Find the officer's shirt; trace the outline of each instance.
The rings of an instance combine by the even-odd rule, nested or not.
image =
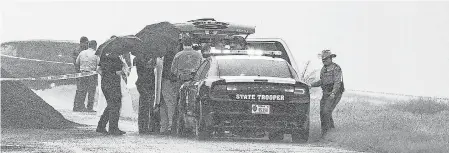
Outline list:
[[[83,71],[91,72],[92,71],[96,71],[97,67],[97,66],[99,63],[99,57],[95,55],[95,50],[91,48],[88,49],[83,51],[78,55],[78,56],[75,63],[80,65],[80,70]]]
[[[119,57],[108,57],[104,55],[103,54],[100,58],[100,60],[99,65],[102,70],[103,75],[102,76],[102,84],[107,86],[110,87],[120,87],[120,76],[116,74],[117,71],[121,71],[122,69],[123,64]]]
[[[340,67],[340,66],[335,63],[333,63],[327,66],[323,66],[320,73],[320,80],[312,84],[312,86],[321,86],[321,89],[322,87],[324,93],[332,93],[330,92],[336,93],[340,90],[342,79],[342,71]]]
[[[192,72],[196,71],[197,69],[200,65],[203,58],[201,53],[198,52],[194,50],[190,47],[185,47],[183,51],[177,53],[174,58],[172,64],[171,69],[172,73],[179,77],[180,75],[189,74]]]
[[[145,84],[146,85],[151,85],[148,87],[153,88],[154,88],[154,79],[155,81],[154,67],[148,67],[146,62],[143,61],[139,59],[135,59],[137,72],[138,78],[136,82],[136,85],[141,85]],[[152,60],[157,60],[155,59],[154,59]],[[156,62],[154,61],[153,61],[151,62]]]

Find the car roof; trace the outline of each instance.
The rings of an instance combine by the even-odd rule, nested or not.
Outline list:
[[[234,35],[243,34],[249,35],[250,34],[254,34],[255,32],[255,27],[253,26],[248,26],[230,23],[217,21],[215,19],[211,18],[206,18],[208,19],[201,19],[193,20],[183,23],[176,23],[174,24],[176,28],[180,30],[182,32],[189,32],[203,34],[208,34],[208,33],[213,31],[217,32],[216,34]]]

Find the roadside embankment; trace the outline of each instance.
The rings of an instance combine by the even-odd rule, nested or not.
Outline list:
[[[359,151],[376,152],[408,152],[406,153],[421,152],[443,153],[449,151],[449,103],[445,101],[430,99],[403,98],[399,97],[393,98],[360,95],[349,92],[344,95],[333,114],[334,119],[337,128],[330,132],[323,140],[339,146],[349,147]],[[319,99],[314,99],[311,109],[312,117],[312,126],[319,127]],[[311,128],[313,132],[314,137],[318,137],[319,132],[318,128]]]

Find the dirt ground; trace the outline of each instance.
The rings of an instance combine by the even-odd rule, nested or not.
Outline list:
[[[57,101],[47,99],[52,98],[59,99],[57,95],[62,96],[66,98],[70,96],[60,94],[54,95],[50,97],[43,96],[44,99],[57,110],[67,119],[77,123],[84,124],[84,126],[79,126],[75,128],[63,129],[22,129],[2,128],[1,134],[1,152],[53,152],[57,153],[72,152],[76,153],[91,152],[114,152],[118,153],[131,152],[179,152],[186,153],[190,152],[194,153],[205,152],[250,152],[252,153],[257,152],[321,152],[353,152],[346,150],[333,147],[327,142],[323,142],[311,140],[309,143],[301,144],[292,143],[289,134],[284,140],[275,142],[270,141],[266,138],[260,139],[228,138],[216,138],[206,141],[199,141],[192,138],[180,138],[172,136],[152,135],[139,135],[137,131],[137,122],[132,120],[120,120],[119,127],[128,133],[122,136],[114,136],[101,134],[94,131],[99,117],[96,113],[78,112],[71,112],[70,106],[64,105],[70,102],[60,102],[56,105]],[[42,96],[45,93],[38,93]]]
[[[100,134],[95,132],[95,127],[98,117],[91,113],[75,113],[68,110],[61,110],[61,112],[67,119],[87,125],[69,129],[2,129],[1,152],[72,152],[76,153],[81,152],[193,152],[197,153],[200,152],[264,152],[349,152],[351,151],[328,147],[323,143],[294,144],[287,139],[276,142],[272,142],[265,139],[221,138],[217,138],[207,141],[198,141],[191,138],[179,138],[171,136],[153,135],[138,135],[135,121],[125,120],[120,120],[120,128],[128,133],[123,136],[113,136]]]

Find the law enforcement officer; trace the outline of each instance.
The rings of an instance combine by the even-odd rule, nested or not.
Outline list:
[[[156,59],[152,58],[147,59],[142,56],[136,56],[135,62],[138,78],[135,84],[139,93],[139,101],[138,122],[138,126],[139,134],[148,134],[151,132],[158,132],[159,129],[156,130],[158,119],[156,116],[160,116],[154,113],[154,109],[153,107],[154,103],[155,83],[155,78],[154,69],[156,65]],[[151,120],[149,119],[151,115]]]
[[[335,128],[334,123],[332,116],[333,111],[340,100],[344,91],[344,86],[342,76],[342,71],[339,65],[338,65],[331,60],[337,56],[332,54],[330,50],[323,50],[320,55],[324,66],[322,68],[320,74],[320,80],[317,81],[311,84],[312,87],[321,87],[323,92],[322,98],[320,102],[320,114],[321,122],[322,136],[324,136],[330,129]]]
[[[96,131],[102,133],[107,133],[113,135],[122,135],[126,133],[126,132],[120,130],[118,125],[120,114],[121,105],[122,101],[121,100],[122,96],[121,91],[121,76],[122,72],[123,64],[122,60],[118,57],[108,57],[106,53],[102,51],[100,58],[99,66],[97,70],[98,73],[101,74],[101,88],[104,94],[107,104],[106,108],[100,118]],[[106,131],[105,127],[109,121],[109,131]]]
[[[171,64],[170,70],[176,79],[166,79],[166,80],[162,88],[164,98],[165,106],[161,107],[161,133],[170,134],[172,128],[175,111],[177,104],[177,97],[181,86],[184,82],[189,80],[192,76],[192,73],[196,71],[200,65],[203,58],[200,52],[196,51],[192,48],[193,44],[192,39],[189,37],[182,38],[183,50],[179,52],[175,55],[172,63]]]
[[[84,102],[87,94],[88,98],[87,109],[86,111],[91,112],[95,112],[93,109],[95,95],[98,82],[98,77],[95,73],[94,75],[78,78],[80,82],[80,83],[77,87],[77,91],[79,91],[76,95],[75,99],[75,103],[80,104],[82,104],[83,109],[84,107]],[[99,56],[95,55],[97,44],[95,40],[91,40],[88,45],[90,49],[87,49],[81,52],[80,53],[76,60],[76,64],[79,65],[81,73],[82,72],[93,72],[97,70],[97,66],[99,63]]]
[[[163,60],[162,82],[161,81],[162,89],[162,95],[160,111],[161,115],[161,125],[162,131],[161,129],[161,134],[166,135],[171,134],[171,126],[173,122],[173,117],[175,113],[176,109],[177,99],[177,94],[180,86],[178,81],[176,77],[171,71],[171,67],[174,57],[178,51],[179,50],[169,50],[164,56]],[[170,123],[167,122],[172,122]]]
[[[79,55],[81,51],[88,49],[88,43],[89,41],[87,37],[83,36],[80,39],[80,44],[72,53],[72,57],[75,70],[76,73],[80,73],[80,65],[76,63],[76,60]],[[81,104],[82,100],[76,98],[80,97],[82,90],[81,92],[82,81],[78,78],[76,78],[77,89],[76,91],[73,108],[73,111],[78,112],[86,111],[87,110],[83,102]]]

